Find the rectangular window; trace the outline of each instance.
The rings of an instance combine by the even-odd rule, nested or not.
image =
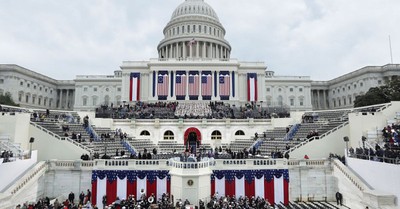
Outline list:
[[[87,104],[87,98],[83,98],[83,106],[86,106]]]
[[[294,106],[294,99],[291,98],[290,101],[290,106]]]
[[[95,86],[93,90],[96,92],[97,90],[97,88]]]
[[[30,96],[26,95],[26,99],[25,103],[28,103],[29,99],[29,97]]]
[[[120,86],[119,88],[118,86],[117,91],[120,92],[121,90]]]
[[[0,79],[0,84],[3,84],[4,83],[4,79]]]
[[[303,88],[299,88],[299,92],[302,92],[303,90]]]
[[[304,105],[304,103],[303,99],[300,99],[299,105],[302,106]]]

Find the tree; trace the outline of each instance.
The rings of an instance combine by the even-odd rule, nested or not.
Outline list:
[[[4,95],[0,95],[0,104],[2,104],[12,106],[20,106],[14,102],[10,93],[8,92]]]
[[[366,94],[358,96],[355,98],[354,107],[359,107],[372,105],[386,103],[393,101],[400,101],[400,79],[392,79],[388,84],[383,86],[370,88],[368,92]]]

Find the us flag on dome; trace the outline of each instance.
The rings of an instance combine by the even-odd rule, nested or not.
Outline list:
[[[267,170],[213,170],[211,177],[211,195],[217,194],[221,196],[234,196],[237,198],[241,196],[245,196],[251,198],[252,196],[257,197],[261,197],[269,201],[270,204],[278,203],[282,202],[286,205],[289,201],[289,174],[287,169],[271,169]]]
[[[230,92],[230,80],[229,71],[221,71],[219,75],[219,93],[221,100],[229,100]]]
[[[212,76],[211,71],[204,71],[202,72],[201,81],[201,92],[203,100],[211,100],[212,92]]]
[[[121,200],[127,199],[129,195],[134,195],[137,201],[143,195],[149,196],[154,195],[156,200],[165,193],[170,194],[171,188],[169,171],[165,170],[92,170],[92,203],[96,204],[98,208],[103,208],[102,198],[106,195],[107,199],[107,205],[111,204],[115,201],[117,197]]]
[[[198,71],[190,71],[189,74],[189,81],[188,88],[189,98],[191,100],[197,100],[199,95],[199,78]]]
[[[176,99],[179,100],[185,100],[186,94],[186,89],[187,81],[186,72],[184,71],[177,71],[175,80],[176,84],[175,86],[176,92],[175,91]]]
[[[161,71],[158,73],[157,84],[157,93],[159,100],[163,100],[167,99],[169,86],[168,73],[167,71]]]

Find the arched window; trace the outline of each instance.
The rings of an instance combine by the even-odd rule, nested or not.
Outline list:
[[[211,140],[221,140],[222,138],[221,132],[217,130],[216,130],[212,132],[211,136]]]
[[[241,130],[239,130],[235,132],[235,136],[243,136],[246,134]]]
[[[174,140],[174,133],[171,131],[169,130],[164,133],[164,138],[163,136],[164,140]]]
[[[150,135],[149,131],[145,130],[143,130],[140,134],[140,136],[150,136]]]

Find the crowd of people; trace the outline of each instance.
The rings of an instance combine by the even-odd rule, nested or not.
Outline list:
[[[147,196],[144,191],[139,194],[141,196],[137,199],[134,195],[129,195],[127,199],[121,199],[117,197],[117,198],[112,204],[108,205],[106,205],[107,200],[107,196],[103,196],[103,202],[104,208],[111,209],[131,209],[144,208],[142,209],[149,208],[170,209],[171,209],[175,208],[174,203],[169,194],[165,193],[161,194],[163,195],[157,199],[156,198],[154,194]]]
[[[254,196],[250,198],[241,196],[242,197],[237,198],[234,196],[228,197],[230,196],[220,196],[216,193],[211,200],[204,206],[201,201],[198,208],[203,209],[207,208],[211,209],[234,208],[240,209],[239,208],[245,209],[246,208],[269,209],[273,209],[274,207],[265,199],[261,197],[254,197]]]
[[[92,193],[88,188],[86,193],[83,192],[83,191],[79,194],[78,199],[75,199],[75,195],[72,191],[68,194],[68,198],[63,201],[59,201],[58,199],[52,200],[51,201],[49,197],[40,198],[37,202],[27,202],[20,204],[16,206],[16,209],[80,209],[84,208],[91,209],[97,209],[97,207],[91,203],[91,199]]]
[[[137,102],[131,106],[131,104],[121,105],[117,107],[104,105],[96,109],[96,118],[105,118],[124,119],[128,118],[143,119],[152,119],[156,118],[165,119],[172,119],[183,118],[187,119],[191,118],[193,119],[206,118],[210,119],[214,118],[218,119],[229,118],[245,119],[246,118],[260,118],[283,117],[289,117],[289,111],[283,108],[278,109],[274,108],[268,108],[266,109],[253,102],[243,105],[245,106],[236,107],[227,103],[215,101],[205,102],[206,101],[182,103],[174,102],[157,102],[153,103],[141,102]]]
[[[355,157],[361,159],[366,159],[381,162],[391,163],[398,164],[400,163],[400,145],[396,144],[385,143],[383,147],[379,146],[381,145],[376,144],[375,149],[364,147],[359,147],[355,149],[351,147],[349,150],[349,153],[350,157]]]
[[[0,161],[0,165],[2,163],[10,162],[11,160],[14,156],[13,152],[10,150],[3,150],[1,153]]]

